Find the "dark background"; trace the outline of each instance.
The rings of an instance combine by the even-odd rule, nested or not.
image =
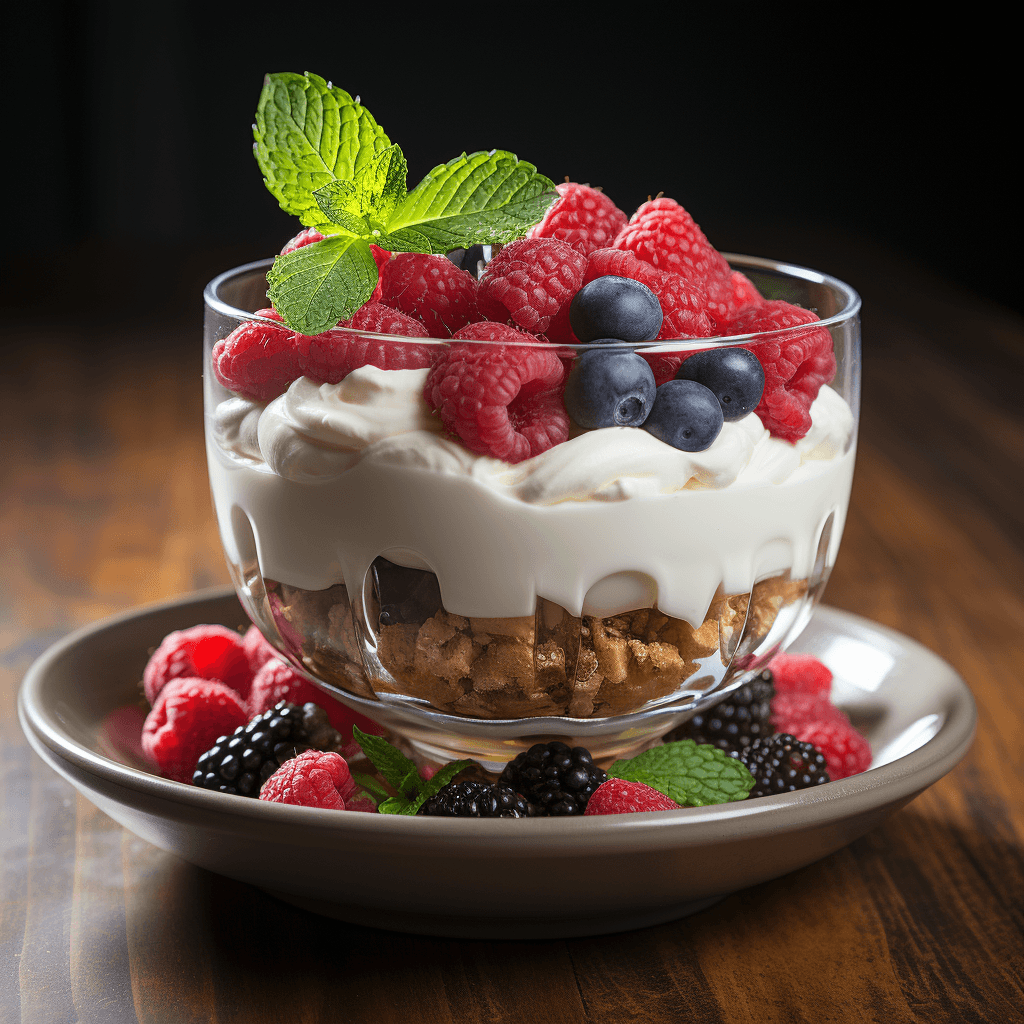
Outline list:
[[[274,253],[298,228],[265,190],[251,153],[251,125],[264,71],[313,70],[360,97],[410,161],[410,188],[430,167],[468,149],[509,148],[550,176],[599,184],[627,213],[659,190],[683,202],[718,248],[809,263],[842,276],[882,251],[1008,307],[1024,309],[1018,282],[1016,168],[1009,155],[1019,128],[1005,32],[997,25],[901,21],[855,13],[843,20],[776,9],[617,6],[600,19],[593,8],[433,4],[414,16],[395,5],[170,3],[159,6],[112,0],[81,3],[45,1],[22,7],[6,25],[4,124],[5,232],[0,300],[8,323],[45,317],[93,327],[110,322],[199,321],[201,284],[223,268]]]

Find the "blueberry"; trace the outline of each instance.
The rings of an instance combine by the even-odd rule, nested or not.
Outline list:
[[[644,423],[655,399],[656,387],[653,372],[649,364],[636,353],[625,351],[587,351],[578,358],[567,379],[564,398],[566,410],[579,425],[586,428],[598,428],[612,426],[638,426]]]
[[[765,377],[763,368],[757,357],[747,349],[732,347],[703,351],[685,360],[676,375],[676,379],[694,381],[711,390],[720,401],[725,421],[738,420],[753,411],[760,401],[764,389]]]
[[[607,339],[612,339],[632,343],[654,340],[660,332],[663,316],[658,299],[648,287],[638,281],[613,275],[607,275],[594,279],[578,291],[572,300],[569,313],[571,327],[577,338],[584,343]]]
[[[693,381],[676,379],[658,387],[653,407],[644,425],[645,429],[664,442],[682,451],[695,452],[703,451],[710,447],[721,431],[724,420],[721,406],[715,394],[703,385]]]

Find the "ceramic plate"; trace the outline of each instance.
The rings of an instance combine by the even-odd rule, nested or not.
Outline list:
[[[948,664],[911,639],[850,614],[820,606],[793,649],[819,656],[835,673],[833,697],[872,743],[871,770],[812,790],[710,807],[651,813],[555,819],[497,820],[447,819],[340,812],[276,804],[211,792],[159,778],[147,770],[138,742],[145,710],[139,686],[147,654],[168,632],[206,621],[236,627],[247,621],[232,591],[219,590],[129,612],[77,631],[53,647],[30,668],[18,696],[21,725],[37,753],[94,804],[138,836],[203,868],[249,883],[305,908],[363,925],[459,937],[518,938],[597,934],[661,923],[700,909],[725,895],[808,865],[861,836],[947,773],[965,755],[975,730],[975,704],[964,682]]]

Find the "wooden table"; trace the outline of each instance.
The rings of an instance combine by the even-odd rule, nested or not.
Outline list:
[[[826,267],[859,287],[865,300],[864,406],[858,466],[846,535],[826,600],[910,634],[950,661],[971,684],[981,712],[976,744],[960,767],[876,831],[810,868],[730,897],[704,914],[641,932],[569,941],[510,943],[426,939],[339,925],[283,905],[258,891],[190,866],[128,834],[81,798],[30,752],[14,715],[17,684],[31,660],[67,631],[118,610],[228,580],[211,511],[202,441],[198,322],[157,328],[145,323],[108,329],[31,325],[16,329],[0,389],[2,491],[0,625],[0,1022],[510,1021],[585,1022],[696,1021],[1024,1021],[1024,757],[1024,323],[869,246],[826,239],[762,248]]]

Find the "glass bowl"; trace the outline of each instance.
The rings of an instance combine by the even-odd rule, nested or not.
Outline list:
[[[557,738],[587,747],[598,761],[631,755],[745,682],[802,631],[834,565],[846,515],[855,457],[860,377],[859,297],[851,288],[826,274],[774,261],[726,254],[767,299],[782,299],[816,312],[821,322],[759,334],[621,345],[647,358],[660,384],[695,350],[744,345],[786,357],[816,331],[830,334],[837,374],[813,403],[811,431],[795,443],[768,436],[755,415],[729,423],[706,453],[682,453],[640,428],[571,429],[569,440],[516,465],[473,453],[447,432],[421,397],[430,364],[445,356],[450,341],[337,330],[303,342],[311,351],[336,344],[386,352],[398,371],[366,367],[331,385],[302,378],[269,402],[231,394],[212,371],[216,346],[265,308],[268,259],[226,272],[206,287],[204,372],[207,454],[215,509],[231,577],[245,610],[282,655],[326,691],[403,737],[421,756],[438,762],[465,756],[498,766],[536,742]],[[567,369],[578,355],[606,344],[548,346]],[[516,346],[460,341],[481,356],[500,348],[516,359]],[[274,350],[260,350],[273,377]]]

